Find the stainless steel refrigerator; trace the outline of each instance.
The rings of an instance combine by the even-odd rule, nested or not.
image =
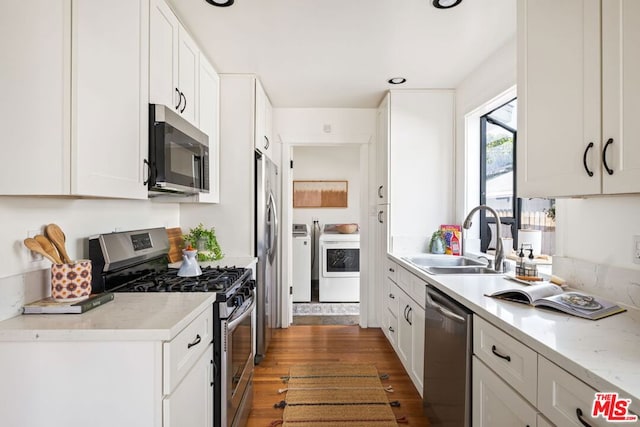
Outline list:
[[[278,213],[279,187],[278,170],[274,163],[265,156],[256,151],[255,155],[256,177],[256,234],[257,277],[256,289],[257,299],[257,329],[255,362],[259,363],[264,358],[272,336],[272,329],[277,326],[277,320],[278,306],[277,302],[278,290],[278,281],[279,249],[278,245],[279,233],[279,218]]]

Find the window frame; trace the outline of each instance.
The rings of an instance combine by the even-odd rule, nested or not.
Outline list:
[[[487,146],[487,123],[500,127],[511,133],[513,138],[513,144],[512,161],[513,167],[512,171],[513,179],[512,207],[513,217],[500,217],[501,224],[510,226],[513,239],[513,247],[518,248],[518,230],[520,226],[521,219],[522,199],[517,197],[517,130],[489,116],[504,106],[517,100],[516,96],[488,112],[479,117],[480,125],[480,205],[486,205],[487,178],[486,174]],[[496,223],[495,219],[492,215],[488,217],[485,210],[480,210],[480,248],[482,252],[496,248],[489,248],[492,236],[490,225]]]

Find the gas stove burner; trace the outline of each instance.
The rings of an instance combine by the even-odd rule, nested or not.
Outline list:
[[[156,275],[150,274],[128,283],[119,288],[118,291],[125,292],[219,292],[229,290],[237,283],[242,280],[246,273],[246,269],[233,267],[207,267],[202,269],[202,275],[194,277],[183,277],[177,276],[177,270],[170,270]]]

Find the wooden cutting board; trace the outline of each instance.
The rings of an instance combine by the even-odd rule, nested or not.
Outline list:
[[[180,227],[174,228],[168,228],[167,231],[170,246],[169,250],[168,257],[170,263],[177,262],[182,260],[182,251],[184,243],[182,236],[183,235],[182,231]]]

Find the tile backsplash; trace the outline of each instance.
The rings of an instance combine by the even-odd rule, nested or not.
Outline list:
[[[629,269],[599,264],[582,260],[565,257],[553,257],[553,274],[566,280],[571,288],[594,294],[632,307],[640,308],[640,271]]]

